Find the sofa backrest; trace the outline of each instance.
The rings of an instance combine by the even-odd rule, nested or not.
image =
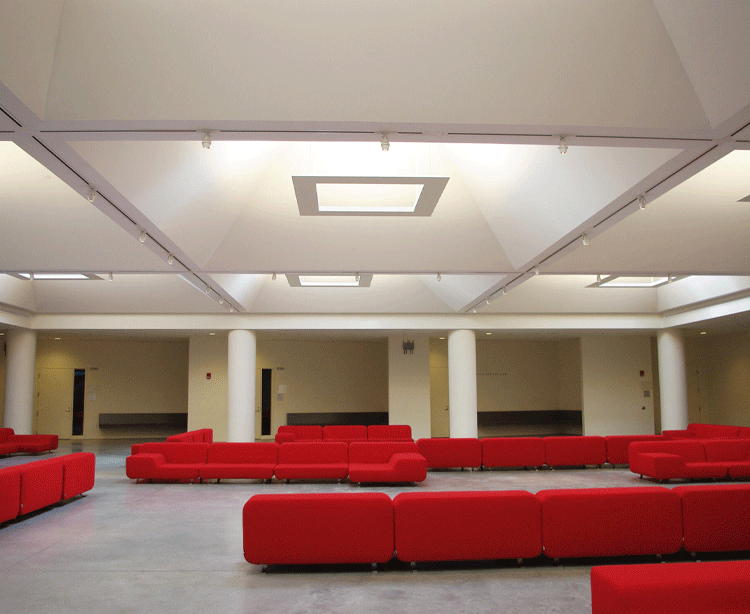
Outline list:
[[[326,425],[323,429],[323,441],[342,441],[346,442],[359,441],[366,441],[368,437],[367,432],[367,427],[364,425]]]
[[[206,462],[209,444],[203,443],[159,442],[140,443],[137,449],[137,453],[158,453],[164,456],[166,463],[173,464],[201,464]]]
[[[417,443],[409,441],[368,441],[366,442],[352,442],[349,446],[349,463],[387,463],[395,453],[418,453]]]
[[[367,425],[367,436],[368,440],[399,441],[412,441],[412,433],[410,425]]]
[[[631,471],[639,473],[638,455],[645,453],[658,453],[673,454],[679,456],[686,462],[706,462],[704,445],[702,441],[688,439],[684,440],[644,441],[637,441],[630,444],[629,449],[629,462]]]
[[[176,442],[207,443],[213,443],[213,429],[198,429],[195,430],[169,436],[166,439],[167,442]]]
[[[292,442],[279,445],[279,464],[348,464],[348,444],[345,442]]]
[[[298,440],[323,440],[323,427],[319,425],[281,425],[278,429],[277,433],[288,433],[293,435]]]
[[[719,439],[715,440],[708,440],[703,442],[707,462],[717,462],[740,461],[750,460],[748,457],[750,450],[750,440],[742,439]]]
[[[14,434],[14,430],[11,428],[0,428],[0,443],[3,443],[9,440]]]
[[[417,441],[419,453],[427,459],[427,467],[434,468],[480,467],[482,463],[482,442],[477,438],[422,438]]]
[[[515,467],[528,466],[539,467],[545,464],[545,447],[543,439],[539,437],[495,437],[482,439],[482,464],[487,467]]]
[[[279,444],[272,442],[222,442],[211,444],[208,448],[206,464],[276,464],[278,461],[278,452]]]
[[[687,430],[697,438],[702,439],[728,437],[738,437],[740,427],[733,426],[708,424],[690,423]]]

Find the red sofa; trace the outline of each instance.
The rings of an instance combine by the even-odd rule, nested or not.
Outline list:
[[[208,447],[206,460],[206,464],[199,466],[199,476],[201,480],[210,479],[260,479],[269,480],[273,477],[275,468],[278,462],[278,456],[279,444],[272,442],[233,442],[231,443],[214,443]]]
[[[207,459],[208,447],[216,444],[198,443],[160,442],[150,442],[132,445],[132,455],[126,458],[126,474],[130,479],[143,480],[179,480],[190,481],[200,478],[200,467],[205,465]]]
[[[395,524],[395,545],[398,558],[405,562],[535,558],[542,553],[541,528],[541,505],[535,496],[525,491],[480,492],[434,492],[398,494],[393,501]]]
[[[385,493],[300,494],[256,495],[248,500],[243,509],[243,542],[245,559],[250,563],[261,565],[283,564],[382,563],[389,561],[394,554],[394,518],[392,500]]]
[[[368,441],[413,441],[411,429],[410,425],[367,425],[367,437]]]
[[[479,468],[482,463],[482,447],[481,440],[474,438],[424,438],[417,441],[419,453],[426,458],[428,468]]]
[[[323,427],[323,441],[334,442],[343,442],[350,443],[356,441],[367,441],[368,435],[367,426],[363,425],[327,425]]]
[[[273,474],[279,479],[343,479],[347,477],[349,469],[348,458],[348,444],[344,442],[328,441],[330,442],[298,442],[284,443],[279,446],[279,459]]]
[[[542,508],[542,539],[545,554],[551,558],[664,554],[678,552],[682,545],[682,516],[680,496],[669,489],[660,487],[638,488],[609,488],[587,489],[545,490],[536,493]]]
[[[367,441],[365,442],[352,442],[349,446],[349,479],[356,483],[381,482],[421,482],[426,479],[427,465],[426,459],[418,453],[417,444],[412,441]]]
[[[611,436],[605,436],[607,462],[612,465],[629,465],[629,460],[628,453],[629,445],[635,441],[662,441],[666,439],[663,435],[615,435]]]
[[[634,442],[629,446],[630,469],[633,473],[660,480],[678,479],[733,478],[750,477],[750,439],[725,439],[703,440],[684,439],[656,442]]]
[[[595,465],[601,467],[606,461],[606,444],[604,438],[600,436],[555,436],[544,438],[546,464],[550,467]]]
[[[24,435],[16,434],[12,428],[0,428],[0,455],[7,455],[15,453],[26,453],[37,454],[58,449],[58,436],[41,434],[35,435]]]
[[[750,601],[750,561],[718,561],[714,562],[596,566],[591,569],[592,614],[743,614],[747,612]]]
[[[481,439],[482,449],[482,465],[487,468],[498,467],[542,467],[545,463],[545,447],[544,440],[539,437],[500,437],[496,438],[485,438]]]
[[[0,522],[5,522],[82,494],[94,486],[95,458],[92,453],[76,453],[64,456],[51,458],[6,468],[0,469]]]
[[[663,436],[667,439],[700,439],[723,438],[750,437],[750,427],[742,427],[726,425],[691,423],[686,430],[667,430],[663,431]]]
[[[300,440],[323,441],[323,427],[318,425],[280,425],[274,440],[278,443],[286,443]]]
[[[166,442],[213,443],[213,429],[199,429],[183,433],[177,434],[166,437]]]

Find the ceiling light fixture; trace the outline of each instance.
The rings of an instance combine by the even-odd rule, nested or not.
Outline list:
[[[560,152],[560,154],[566,154],[568,150],[568,146],[566,142],[565,136],[560,136],[558,148]]]
[[[588,234],[583,234],[582,237],[582,243],[585,247],[586,246],[589,244],[589,238]]]
[[[211,291],[211,288],[207,285],[205,289],[205,293],[206,295],[210,295]]]
[[[540,271],[539,266],[534,266],[533,270],[533,274],[535,275],[539,275],[540,273]]]
[[[504,297],[507,293],[506,287],[503,287],[502,290],[502,294]]]
[[[390,147],[390,143],[389,139],[388,134],[387,132],[383,132],[381,138],[381,147],[382,151],[388,151]]]
[[[108,281],[113,281],[113,273],[111,272],[109,272],[108,277]]]
[[[87,193],[87,198],[90,203],[94,203],[94,202],[96,198],[97,192],[93,186],[89,186],[88,195]]]
[[[272,275],[272,281],[276,281],[277,277],[277,274],[274,272]]]
[[[436,278],[439,283],[441,280],[441,274],[439,273],[438,272]]]
[[[212,143],[211,136],[210,132],[205,130],[204,135],[202,142],[202,147],[205,149],[210,149]]]
[[[489,305],[490,303],[490,299],[488,296],[486,299],[486,304]]]
[[[639,195],[637,201],[638,199],[639,208],[640,210],[644,210],[646,206],[646,199],[645,195]]]
[[[230,313],[234,313],[235,311],[234,307],[232,306],[231,305],[229,309]]]
[[[143,229],[141,229],[139,235],[139,240],[141,243],[145,243],[147,235],[146,231]]]
[[[174,261],[174,257],[172,253],[168,253],[167,262],[169,265],[173,265]]]
[[[218,302],[221,306],[222,305],[224,304],[224,300],[223,297],[219,297]]]
[[[597,274],[596,278],[596,282],[600,284],[602,279],[600,274]]]
[[[358,284],[360,280],[360,275],[358,272],[355,276],[355,280]]]

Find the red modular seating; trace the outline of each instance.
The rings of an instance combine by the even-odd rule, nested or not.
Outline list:
[[[213,429],[197,429],[199,430],[189,431],[184,433],[168,436],[166,439],[167,442],[174,442],[207,443],[213,443]]]
[[[126,458],[126,473],[129,478],[138,480],[142,479],[175,480],[191,480],[200,478],[200,467],[205,465],[209,446],[216,445],[203,443],[152,442],[134,445],[132,455]]]
[[[542,552],[541,529],[541,506],[536,496],[524,491],[502,491],[498,492],[435,492],[398,494],[393,501],[395,524],[395,544],[398,558],[405,562],[428,561],[477,560],[538,557]]]
[[[481,439],[482,447],[482,466],[487,467],[540,467],[545,464],[545,449],[544,440],[539,437],[500,437],[498,438],[485,438]]]
[[[367,428],[367,438],[371,441],[413,441],[411,429],[410,425],[369,425]]]
[[[394,519],[392,500],[384,493],[304,494],[256,495],[248,500],[243,509],[243,539],[245,559],[250,563],[263,565],[278,564],[382,563],[391,560],[394,550]]]
[[[340,479],[346,478],[349,470],[348,461],[348,444],[344,442],[328,441],[330,442],[294,442],[281,444],[279,448],[279,461],[274,472],[275,476],[280,479],[319,479],[323,478]]]
[[[552,558],[664,554],[677,552],[682,547],[682,515],[679,495],[666,488],[656,487],[633,488],[544,490],[536,494],[542,505],[542,538],[545,554]]]
[[[365,442],[352,442],[349,446],[349,480],[359,483],[368,482],[420,482],[426,480],[427,463],[425,458],[418,453],[417,444],[411,441],[369,441]]]
[[[686,430],[669,430],[663,431],[664,437],[668,439],[698,439],[721,438],[731,438],[740,436],[741,427],[724,425],[703,424],[691,423]]]
[[[672,490],[680,496],[682,505],[684,549],[691,552],[708,552],[750,550],[750,485],[690,485],[677,487]]]
[[[364,425],[327,425],[323,427],[323,441],[332,441],[345,442],[349,443],[355,441],[366,441],[368,437],[367,432],[367,427]]]
[[[739,614],[747,612],[750,599],[750,561],[719,561],[715,562],[597,566],[591,569],[592,614]]]
[[[12,428],[0,428],[0,455],[6,455],[16,453],[27,453],[38,454],[42,452],[54,450],[58,448],[58,435],[24,435],[16,434]]]
[[[481,440],[474,438],[424,438],[417,441],[419,453],[427,459],[427,468],[449,468],[480,467],[482,463],[482,445]]]
[[[43,460],[7,468],[0,469],[0,522],[5,522],[18,516],[28,514],[66,499],[77,496],[92,488],[94,484],[95,458],[92,453],[77,453]]]
[[[638,441],[662,441],[666,439],[663,435],[615,435],[611,436],[605,436],[607,461],[610,465],[629,465],[628,454],[628,449],[631,442]]]
[[[300,440],[311,440],[322,441],[323,437],[323,427],[318,425],[283,425],[278,428],[277,434],[275,439],[277,443],[282,443]]]
[[[544,438],[546,463],[549,467],[566,466],[576,466],[595,465],[600,466],[606,462],[606,446],[604,438],[599,436],[558,436]]]
[[[680,479],[743,477],[750,477],[750,440],[731,439],[698,440],[685,439],[657,442],[634,442],[629,446],[630,469],[633,473],[661,480]]]
[[[269,480],[273,477],[275,466],[277,465],[279,444],[272,442],[251,442],[249,443],[214,443],[208,447],[206,464],[199,467],[199,474],[201,479],[219,479],[223,478],[248,479],[264,479]]]

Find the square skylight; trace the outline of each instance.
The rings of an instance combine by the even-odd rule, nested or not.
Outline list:
[[[287,274],[286,276],[290,287],[328,287],[326,288],[337,287],[341,288],[350,287],[370,287],[373,275],[303,275]]]
[[[431,216],[449,179],[449,177],[414,177],[292,176],[299,209],[301,215],[372,216]]]

